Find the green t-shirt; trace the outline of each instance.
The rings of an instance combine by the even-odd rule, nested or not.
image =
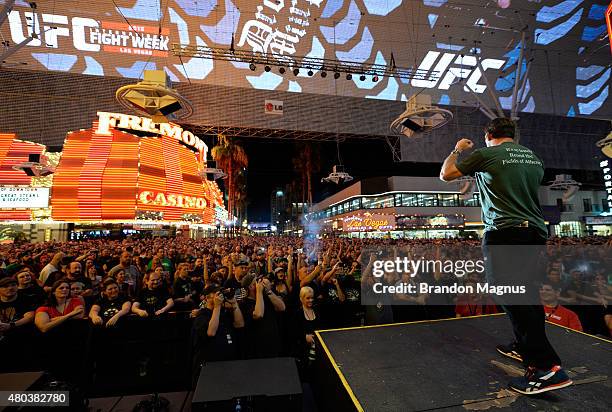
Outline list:
[[[538,189],[543,178],[544,172],[543,162],[529,149],[513,142],[505,142],[500,145],[476,150],[456,165],[457,169],[464,175],[475,175],[478,189],[480,193],[482,209],[482,217],[486,231],[516,226],[527,221],[541,232],[542,236],[547,237],[547,231],[538,198]]]

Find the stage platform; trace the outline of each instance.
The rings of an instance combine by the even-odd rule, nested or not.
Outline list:
[[[523,370],[520,364],[497,353],[494,346],[511,342],[513,336],[510,322],[505,315],[495,315],[356,328],[340,329],[316,332],[320,345],[316,368],[315,389],[319,407],[323,410],[346,411],[479,411],[483,410],[542,411],[612,411],[612,380],[608,375],[612,374],[612,342],[551,324],[547,325],[548,337],[564,362],[564,366],[574,381],[574,385],[564,389],[529,397],[521,395],[508,389],[507,384],[511,377],[522,376]]]

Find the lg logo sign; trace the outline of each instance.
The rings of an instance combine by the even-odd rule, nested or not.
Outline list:
[[[265,100],[265,114],[282,115],[283,113],[283,103],[282,101],[270,100]]]

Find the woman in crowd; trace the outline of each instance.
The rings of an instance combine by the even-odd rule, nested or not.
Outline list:
[[[131,299],[135,297],[134,291],[130,284],[127,282],[124,269],[119,269],[110,277],[115,280],[118,286],[119,292],[124,295]]]
[[[101,283],[102,281],[102,277],[99,272],[93,261],[89,259],[86,261],[85,276],[91,281],[93,292],[93,296],[99,296]]]
[[[33,279],[32,271],[27,267],[25,267],[16,273],[16,279],[18,283],[18,295],[26,300],[33,309],[41,305],[44,301],[46,296],[42,287],[40,287]]]
[[[293,355],[297,358],[299,363],[301,376],[304,381],[309,381],[312,374],[312,368],[315,358],[315,338],[314,331],[320,328],[320,319],[317,312],[314,307],[314,291],[310,286],[305,286],[300,289],[300,306],[295,313],[293,324],[294,329],[293,336]]]
[[[112,278],[107,278],[102,285],[102,297],[94,303],[90,311],[89,316],[93,324],[98,325],[103,325],[107,327],[114,326],[120,318],[130,313],[131,309],[131,304],[126,295],[121,293],[117,281]]]
[[[78,297],[74,298],[70,296],[70,284],[64,280],[59,280],[52,284],[47,303],[36,310],[35,320],[35,324],[40,331],[45,333],[71,319],[79,319],[83,318],[84,312],[84,305],[82,299]]]

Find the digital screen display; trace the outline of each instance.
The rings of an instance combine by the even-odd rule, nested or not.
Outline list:
[[[520,72],[520,111],[572,116],[612,117],[609,95],[611,70],[608,49],[599,47],[607,29],[606,18],[607,2],[524,0],[503,1],[395,0],[172,0],[118,0],[114,2],[39,1],[35,15],[26,2],[19,0],[0,29],[5,40],[17,45],[34,32],[40,35],[7,60],[6,65],[35,70],[49,70],[112,77],[141,78],[144,69],[163,69],[173,82],[198,82],[247,88],[404,101],[421,90],[432,96],[433,104],[467,106],[476,103],[467,86],[486,99],[488,86],[494,88],[507,110],[510,106],[520,49],[521,30],[525,29],[526,45],[525,54],[532,62],[528,73],[526,60]],[[321,77],[320,70],[313,70],[313,77],[302,70],[295,76],[291,69],[280,75],[277,66],[266,72],[261,66],[251,71],[248,62],[227,62],[186,56],[180,59],[171,52],[173,43],[196,46],[228,48],[280,55],[289,68],[301,56],[346,61],[363,64],[391,65],[391,53],[398,67],[419,69],[428,74],[422,78],[387,77],[375,82],[370,79]],[[480,58],[488,83],[475,63]]]

